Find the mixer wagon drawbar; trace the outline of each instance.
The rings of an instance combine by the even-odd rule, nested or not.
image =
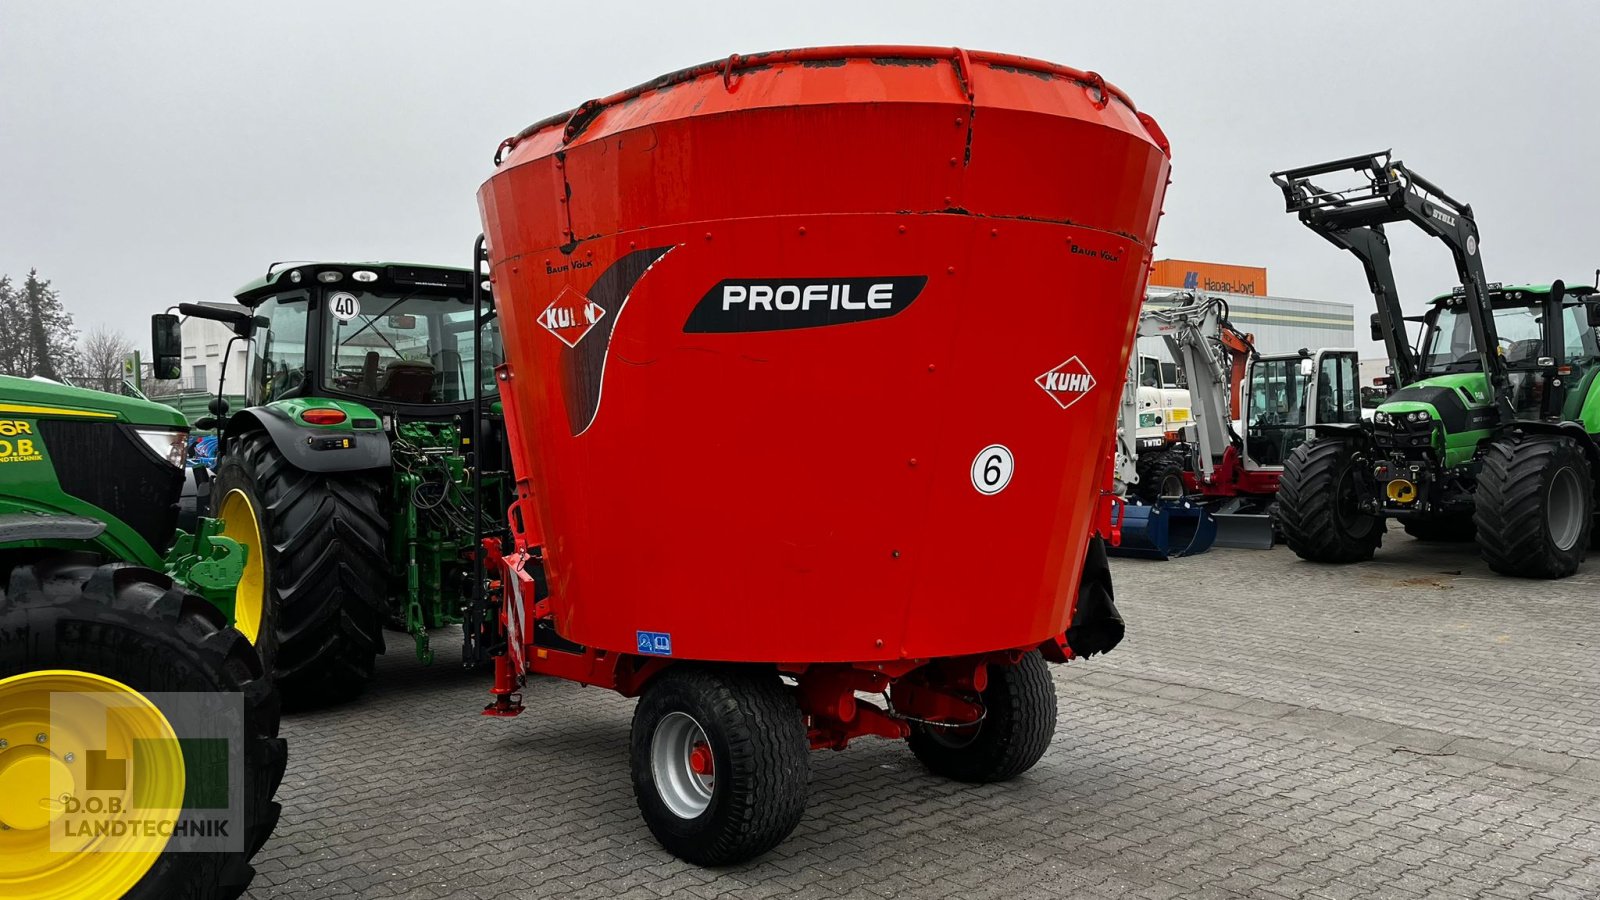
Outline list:
[[[492,715],[516,715],[527,675],[548,674],[638,697],[631,738],[632,781],[646,824],[669,851],[699,864],[731,864],[776,846],[802,817],[810,751],[869,735],[902,739],[933,773],[975,783],[1013,778],[1040,760],[1054,732],[1057,700],[1047,665],[1110,650],[1122,637],[1103,544],[1113,529],[1112,434],[1170,165],[1160,127],[1096,74],[1027,58],[946,48],[856,47],[769,52],[691,67],[536,123],[503,143],[479,198],[486,233],[478,251],[491,279],[507,362],[496,371],[515,489],[507,537],[483,540],[485,645],[496,651]]]

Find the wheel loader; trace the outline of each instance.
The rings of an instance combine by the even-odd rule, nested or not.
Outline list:
[[[1420,540],[1475,541],[1490,569],[1509,576],[1555,579],[1573,574],[1585,558],[1593,525],[1596,465],[1600,465],[1600,343],[1600,297],[1593,287],[1552,282],[1514,285],[1486,281],[1474,211],[1384,151],[1273,173],[1290,212],[1315,233],[1361,260],[1376,302],[1371,335],[1386,346],[1391,392],[1366,422],[1321,426],[1287,461],[1280,491],[1280,522],[1289,546],[1303,559],[1336,564],[1370,559],[1380,545],[1389,519]],[[1404,316],[1394,278],[1385,225],[1409,222],[1447,246],[1461,285],[1436,297],[1421,316]],[[1408,321],[1420,324],[1420,340],[1414,346],[1405,330]],[[1348,183],[1325,189],[1311,180],[1331,177]]]
[[[270,834],[280,813],[273,796],[285,770],[285,744],[278,737],[278,699],[251,641],[261,599],[261,543],[252,523],[199,519],[194,534],[175,529],[189,427],[181,413],[161,404],[39,380],[0,376],[0,897],[17,900],[71,897],[232,898],[242,893],[253,876],[250,860]]]
[[[483,650],[469,639],[480,630],[465,619],[475,580],[475,551],[483,534],[503,532],[492,370],[501,360],[498,326],[472,304],[474,278],[468,269],[395,263],[278,263],[234,293],[239,308],[179,303],[181,315],[225,322],[248,347],[244,409],[231,410],[219,393],[199,427],[216,432],[219,454],[207,491],[213,513],[228,523],[254,522],[265,542],[260,575],[263,587],[256,644],[289,704],[305,706],[347,700],[363,691],[385,646],[384,626],[411,634],[420,661],[432,662],[429,631],[448,625],[466,625],[468,663]],[[180,362],[181,316],[164,312],[153,319],[157,378],[177,377]]]

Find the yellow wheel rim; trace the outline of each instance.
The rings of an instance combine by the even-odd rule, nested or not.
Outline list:
[[[0,897],[16,900],[55,898],[120,897],[138,883],[164,851],[182,807],[187,776],[180,746],[168,718],[142,694],[115,680],[83,671],[45,670],[0,679],[0,883]]]
[[[242,490],[234,488],[224,496],[220,511],[224,524],[223,535],[236,541],[246,550],[245,570],[236,588],[234,610],[235,627],[253,644],[257,643],[261,628],[264,605],[265,581],[262,544],[259,522],[250,499]]]

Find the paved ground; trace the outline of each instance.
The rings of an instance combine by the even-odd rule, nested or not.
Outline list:
[[[1188,561],[1113,563],[1130,638],[1110,656],[1056,668],[1062,713],[1053,747],[1035,770],[1010,784],[974,788],[933,779],[900,744],[866,740],[843,753],[814,753],[809,814],[788,842],[757,863],[715,873],[684,865],[659,850],[638,818],[626,772],[625,746],[632,703],[597,690],[542,680],[527,690],[528,712],[513,721],[479,718],[487,678],[450,665],[452,635],[440,634],[440,663],[425,671],[397,639],[372,694],[358,705],[286,720],[291,753],[283,822],[262,855],[253,897],[729,897],[1054,897],[1223,898],[1600,898],[1600,559],[1572,579],[1551,583],[1496,579],[1468,548],[1428,546],[1395,536],[1371,565],[1334,569],[1301,563],[1288,552],[1217,551]]]

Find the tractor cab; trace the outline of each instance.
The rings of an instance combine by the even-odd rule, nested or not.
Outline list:
[[[479,392],[494,393],[493,368],[503,360],[497,322],[491,319],[475,336],[470,273],[466,270],[390,264],[302,264],[272,271],[237,291],[236,299],[255,313],[255,327],[246,388],[247,403],[257,405],[297,397],[327,397],[353,400],[376,409],[393,410],[405,416],[437,417],[453,406],[464,409]]]
[[[1600,369],[1600,343],[1596,340],[1595,322],[1600,319],[1600,297],[1592,287],[1566,288],[1558,283],[1537,285],[1489,285],[1488,298],[1492,307],[1498,352],[1506,365],[1513,406],[1519,418],[1577,420],[1579,411],[1575,406]],[[1461,386],[1488,402],[1471,318],[1467,310],[1463,291],[1437,297],[1425,317],[1418,369],[1426,384],[1444,375],[1447,382],[1465,381]]]

